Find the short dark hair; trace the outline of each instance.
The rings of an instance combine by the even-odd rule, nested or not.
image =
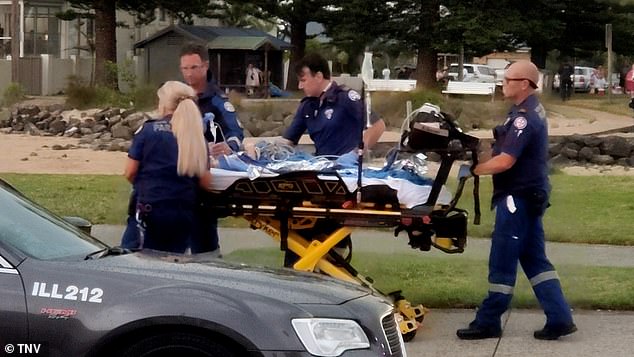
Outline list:
[[[330,69],[327,60],[323,57],[317,53],[308,53],[296,64],[295,69],[297,75],[300,76],[303,74],[303,68],[307,67],[310,71],[313,76],[318,72],[321,72],[325,80],[326,79],[330,79]]]
[[[209,56],[207,47],[204,46],[200,44],[190,42],[190,43],[185,44],[181,49],[179,58],[180,57],[182,57],[186,55],[191,55],[198,54],[202,61],[209,61]]]

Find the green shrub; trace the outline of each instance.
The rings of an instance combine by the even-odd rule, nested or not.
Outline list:
[[[148,110],[156,108],[158,104],[158,98],[156,92],[156,86],[145,85],[143,86],[136,86],[133,91],[129,94],[130,100],[133,104],[134,107],[140,110]]]
[[[96,88],[89,86],[83,77],[73,75],[68,77],[67,85],[65,89],[66,99],[66,103],[71,107],[82,109],[90,107],[95,103],[97,94],[96,92]]]
[[[113,89],[101,86],[97,86],[91,87],[82,77],[70,76],[65,91],[67,97],[66,102],[69,106],[80,109],[99,107],[112,107],[110,106],[125,108],[134,107],[140,110],[156,108],[157,97],[156,96],[156,88],[149,86],[136,87],[128,93],[123,93]]]
[[[23,100],[25,96],[25,92],[19,83],[12,82],[5,90],[3,94],[2,103],[2,107],[9,107]]]

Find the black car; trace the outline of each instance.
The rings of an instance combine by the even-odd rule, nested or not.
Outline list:
[[[108,246],[27,199],[4,181],[0,180],[0,345],[6,354],[38,353],[49,356],[383,356],[406,356],[405,350],[390,300],[362,287],[315,274],[251,267],[198,257],[151,251],[132,252]]]

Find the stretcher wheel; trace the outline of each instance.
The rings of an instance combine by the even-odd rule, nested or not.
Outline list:
[[[425,314],[429,311],[421,304],[414,306],[407,300],[403,297],[400,290],[387,294],[393,299],[395,308],[400,315],[402,315],[405,320],[413,320],[419,323],[423,321]]]
[[[419,323],[422,323],[424,319],[425,314],[423,313],[424,314],[416,315],[418,316],[414,319]]]
[[[414,330],[414,331],[406,333],[402,335],[404,342],[409,342],[414,339],[415,335],[416,337],[417,330]]]
[[[419,323],[412,319],[408,318],[401,313],[397,313],[396,316],[397,323],[399,327],[400,332],[403,338],[404,342],[408,342],[412,340],[415,336],[420,325]]]

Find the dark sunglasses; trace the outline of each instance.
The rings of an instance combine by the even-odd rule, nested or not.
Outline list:
[[[504,81],[508,82],[515,81],[521,81],[525,80],[528,81],[530,86],[534,89],[538,88],[537,87],[537,86],[532,80],[525,78],[509,78],[505,77],[504,80]]]

